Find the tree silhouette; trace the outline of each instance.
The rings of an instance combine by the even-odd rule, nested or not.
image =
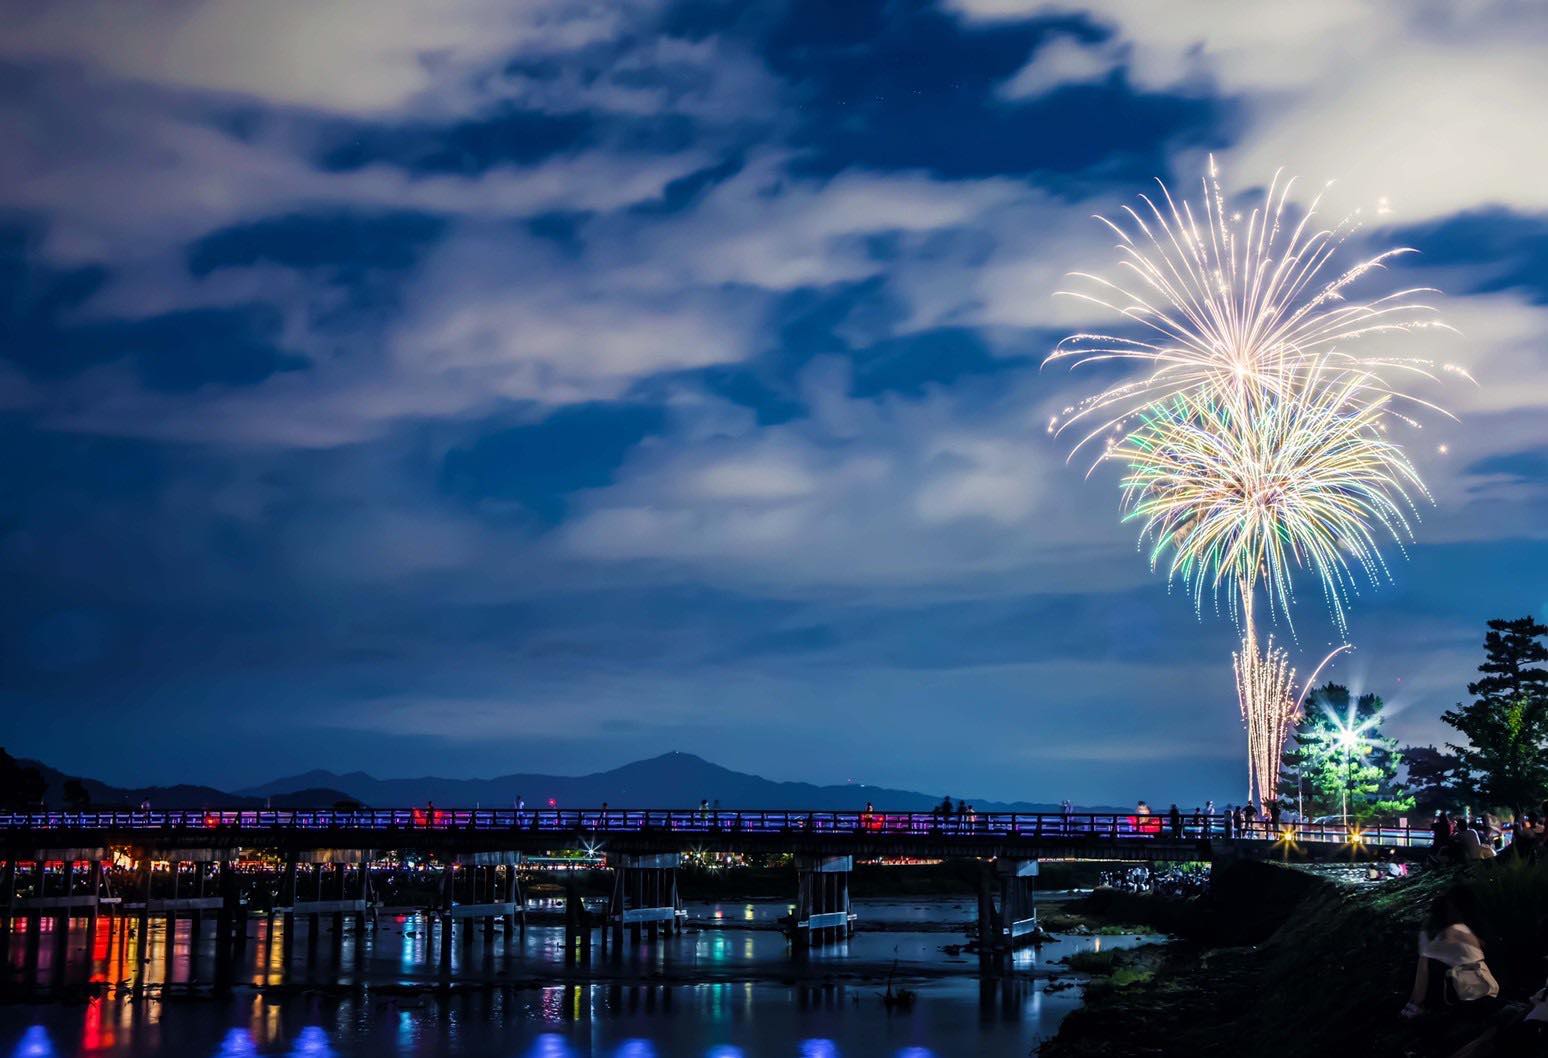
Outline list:
[[[1444,752],[1432,746],[1408,746],[1401,749],[1407,772],[1406,786],[1415,799],[1415,811],[1426,816],[1450,808],[1459,803],[1464,788],[1465,778],[1460,760],[1456,755]]]
[[[78,778],[72,778],[65,781],[61,788],[61,793],[65,806],[72,811],[80,811],[90,806],[91,800],[90,794],[83,782]]]
[[[29,810],[37,807],[42,803],[47,784],[41,773],[34,767],[25,767],[2,748],[0,748],[0,807],[13,810]]]
[[[1485,676],[1467,687],[1475,702],[1444,712],[1442,719],[1466,737],[1466,745],[1452,745],[1469,780],[1487,804],[1517,808],[1538,802],[1548,791],[1548,667],[1548,648],[1541,640],[1548,635],[1548,628],[1528,616],[1513,620],[1491,619],[1485,640],[1486,660],[1478,669]]]

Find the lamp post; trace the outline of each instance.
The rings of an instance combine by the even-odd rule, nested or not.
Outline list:
[[[1343,823],[1347,831],[1349,825],[1348,806],[1348,795],[1352,780],[1352,759],[1354,750],[1359,744],[1361,739],[1357,730],[1350,727],[1340,728],[1338,739],[1339,745],[1343,748],[1345,757],[1345,780],[1342,786],[1341,794],[1342,812]]]

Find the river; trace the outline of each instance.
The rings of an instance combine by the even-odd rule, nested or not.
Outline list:
[[[356,946],[352,932],[335,945],[325,931],[309,971],[305,938],[297,936],[288,979],[281,965],[284,927],[253,918],[234,997],[212,1000],[203,987],[213,962],[210,929],[193,945],[188,923],[180,921],[169,950],[164,929],[154,923],[135,999],[135,940],[99,928],[90,953],[79,929],[60,962],[50,938],[43,935],[36,979],[22,979],[19,937],[14,938],[0,1013],[0,1058],[68,1058],[76,1055],[215,1058],[261,1055],[444,1058],[1023,1058],[1080,1002],[1080,990],[1058,963],[1072,952],[1139,943],[1132,936],[1068,937],[1016,953],[1009,975],[981,980],[976,955],[942,950],[961,941],[975,910],[965,899],[856,900],[860,929],[852,939],[793,959],[773,922],[790,908],[781,901],[691,903],[689,927],[679,935],[594,956],[590,967],[567,962],[561,926],[532,925],[521,937],[455,941],[450,989],[442,989],[421,918],[385,919]],[[889,976],[918,994],[911,1010],[889,1010],[881,999]]]

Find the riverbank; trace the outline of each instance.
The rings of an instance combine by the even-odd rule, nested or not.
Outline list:
[[[1505,1000],[1518,1000],[1542,986],[1548,949],[1548,867],[1501,861],[1429,871],[1409,879],[1355,886],[1304,870],[1254,863],[1219,865],[1210,895],[1192,900],[1162,900],[1102,891],[1080,909],[1094,916],[1146,922],[1179,938],[1172,945],[1078,957],[1070,967],[1093,975],[1082,1008],[1068,1016],[1056,1037],[1038,1051],[1040,1058],[1223,1056],[1251,1053],[1257,1058],[1303,1058],[1307,1055],[1358,1055],[1364,1058],[1429,1058],[1449,1055],[1481,1031],[1454,1011],[1406,1021],[1397,1017],[1412,984],[1417,930],[1433,897],[1453,884],[1465,885],[1476,898],[1480,921],[1476,923]]]

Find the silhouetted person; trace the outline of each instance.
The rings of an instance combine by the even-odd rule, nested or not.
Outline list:
[[[1278,801],[1276,800],[1269,803],[1269,814],[1272,827],[1277,832],[1280,826],[1281,814],[1281,807]]]
[[[1231,820],[1236,836],[1242,836],[1244,833],[1244,823],[1245,813],[1243,808],[1239,807],[1232,810]]]
[[[1173,839],[1180,839],[1183,835],[1183,822],[1182,815],[1176,803],[1172,803],[1168,815]]]
[[[1432,852],[1434,856],[1446,859],[1454,859],[1454,830],[1452,822],[1448,814],[1443,810],[1438,810],[1431,824],[1432,844]]]

